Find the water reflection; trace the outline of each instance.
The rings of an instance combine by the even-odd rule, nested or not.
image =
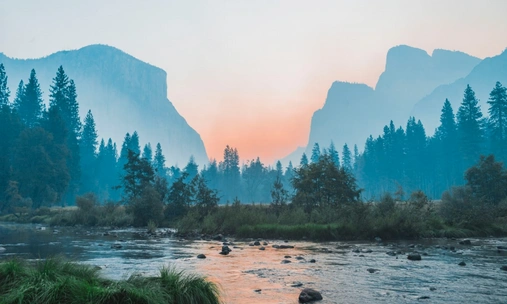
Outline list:
[[[306,287],[318,289],[324,296],[324,303],[409,303],[423,301],[430,303],[507,303],[507,272],[499,269],[507,262],[507,250],[500,250],[497,246],[507,246],[507,239],[474,239],[471,246],[460,245],[458,240],[435,239],[418,241],[415,245],[408,242],[381,245],[374,242],[344,242],[322,243],[295,242],[293,249],[279,250],[268,245],[263,251],[246,243],[236,243],[228,257],[219,255],[220,242],[182,241],[171,238],[147,238],[134,229],[112,230],[87,230],[76,228],[63,228],[57,234],[50,227],[44,230],[35,225],[16,225],[0,223],[0,247],[5,247],[5,251],[0,251],[0,259],[15,255],[31,259],[43,258],[56,255],[63,255],[70,259],[102,267],[103,276],[115,279],[125,278],[134,273],[154,275],[162,267],[170,264],[179,268],[204,274],[222,286],[225,302],[230,303],[295,303],[300,289]],[[424,255],[422,261],[408,261],[405,254],[414,250]],[[208,259],[202,260],[194,258],[198,253],[204,253]],[[460,261],[465,261],[467,266],[457,266]],[[288,264],[281,264],[282,259],[291,260]],[[315,259],[317,263],[309,263],[310,259]],[[377,270],[370,274],[369,268]]]

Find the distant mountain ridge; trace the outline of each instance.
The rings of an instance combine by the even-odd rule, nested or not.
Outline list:
[[[81,117],[83,118],[90,108],[93,112],[99,136],[106,139],[110,137],[120,146],[126,133],[138,132],[142,143],[151,142],[153,148],[156,143],[160,142],[168,165],[177,164],[181,167],[187,163],[192,154],[197,162],[203,166],[208,160],[204,144],[200,136],[177,111],[167,97],[166,71],[135,58],[116,48],[104,45],[90,45],[74,51],[61,51],[40,59],[12,59],[0,53],[0,63],[4,64],[8,78],[8,84],[12,93],[11,101],[14,97],[14,93],[20,80],[26,81],[32,68],[36,70],[39,81],[44,94],[44,102],[48,102],[49,87],[58,67],[62,64],[68,76],[76,82]]]
[[[433,134],[435,129],[439,124],[440,113],[443,103],[446,98],[450,100],[455,115],[463,99],[463,94],[467,84],[469,84],[475,92],[478,99],[483,115],[487,116],[489,107],[487,103],[489,98],[489,94],[494,87],[496,82],[500,81],[503,85],[507,85],[507,49],[499,55],[482,60],[469,74],[451,83],[438,86],[429,94],[416,103],[410,114],[420,119],[424,124],[429,135]]]
[[[382,132],[382,128],[392,120],[396,126],[405,126],[409,117],[417,103],[439,86],[445,84],[450,84],[461,78],[466,76],[477,66],[481,63],[481,59],[460,52],[437,49],[433,51],[431,56],[423,50],[404,45],[391,48],[387,53],[385,70],[380,76],[374,89],[364,84],[351,83],[335,81],[329,90],[324,106],[313,114],[308,144],[303,152],[310,154],[314,143],[318,142],[321,148],[327,148],[332,140],[341,155],[341,149],[346,142],[351,150],[356,143],[361,151],[369,134],[376,136]],[[302,153],[293,152],[290,156],[282,159],[282,163],[286,164],[290,161],[298,163]],[[445,98],[440,103],[441,108]]]

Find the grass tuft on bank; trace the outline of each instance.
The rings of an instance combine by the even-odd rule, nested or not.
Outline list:
[[[196,303],[211,304],[220,303],[218,286],[198,276],[183,273],[172,268],[162,268],[158,277],[146,277],[135,275],[126,280],[115,281],[102,278],[95,267],[65,261],[59,258],[52,258],[32,263],[19,259],[0,262],[0,304],[26,303],[45,304],[104,303],[144,303],[148,304],[169,303]]]

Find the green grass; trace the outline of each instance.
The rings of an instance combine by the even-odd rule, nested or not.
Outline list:
[[[86,303],[144,303],[148,304],[169,303],[198,303],[209,304],[220,303],[218,286],[198,276],[186,274],[173,268],[163,268],[158,277],[145,277],[135,275],[126,280],[114,281],[101,278],[96,268],[65,261],[59,258],[53,258],[31,264],[23,260],[16,259],[0,263],[0,304],[21,303],[49,304]]]

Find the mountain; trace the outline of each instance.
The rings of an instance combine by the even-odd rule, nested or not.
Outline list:
[[[369,134],[378,135],[382,132],[383,126],[393,120],[396,126],[405,125],[414,106],[419,100],[433,91],[439,85],[452,83],[458,79],[467,75],[482,61],[477,58],[464,53],[437,49],[430,56],[426,51],[408,46],[402,45],[391,48],[387,53],[385,70],[380,76],[374,89],[364,84],[349,83],[337,81],[332,84],[323,107],[313,114],[308,144],[305,151],[309,155],[315,142],[319,143],[321,148],[327,148],[332,140],[337,148],[341,153],[342,146],[347,143],[351,149],[355,143],[361,151]],[[289,161],[299,163],[302,152],[295,151],[289,156],[283,159],[285,165]]]
[[[156,142],[160,142],[168,165],[177,164],[184,166],[192,154],[198,163],[203,164],[208,162],[206,151],[200,135],[192,129],[167,98],[166,72],[131,56],[116,48],[103,45],[93,45],[72,51],[62,51],[40,59],[12,59],[0,53],[0,63],[4,63],[8,78],[10,90],[14,93],[20,80],[26,81],[32,68],[35,68],[47,104],[50,84],[58,68],[61,64],[68,76],[76,82],[79,106],[82,119],[90,108],[93,112],[99,136],[106,139],[110,137],[121,147],[125,134],[137,131],[142,143],[150,142],[154,150]]]
[[[489,94],[495,85],[496,81],[500,81],[503,85],[507,85],[507,49],[502,54],[485,59],[481,62],[468,74],[450,84],[442,85],[434,89],[431,93],[420,100],[414,107],[411,114],[422,121],[426,128],[428,135],[432,135],[434,131],[440,124],[439,120],[442,107],[446,98],[450,100],[455,115],[462,101],[465,88],[469,84],[475,92],[482,110],[483,115],[487,116]]]

